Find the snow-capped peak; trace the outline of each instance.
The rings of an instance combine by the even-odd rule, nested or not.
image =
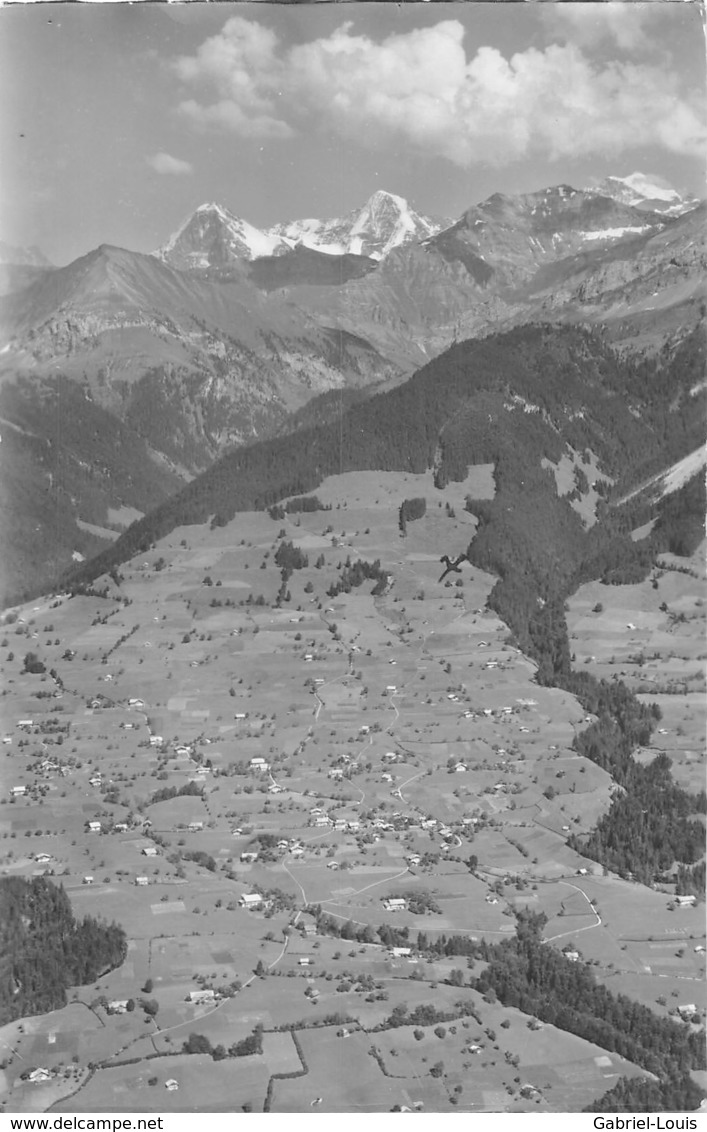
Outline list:
[[[587,187],[586,191],[593,194],[607,196],[632,207],[641,207],[672,214],[678,214],[687,210],[695,205],[696,201],[682,195],[664,179],[658,176],[635,172],[625,177],[610,176]]]
[[[289,245],[279,237],[262,231],[217,203],[209,202],[199,206],[196,210],[154,255],[178,269],[206,268],[244,259],[248,260],[281,253],[287,250]]]
[[[309,219],[297,220],[274,226],[269,233],[326,253],[335,254],[352,253],[380,260],[396,247],[413,240],[423,240],[435,234],[450,222],[439,221],[416,213],[404,198],[383,190],[377,190],[362,207],[344,217],[325,220]]]

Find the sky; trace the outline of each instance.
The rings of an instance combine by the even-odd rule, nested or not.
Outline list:
[[[609,174],[649,173],[694,196],[705,196],[705,47],[701,6],[696,3],[420,3],[274,4],[273,3],[19,4],[0,9],[0,239],[15,246],[37,245],[59,266],[106,242],[146,253],[160,247],[201,202],[216,201],[260,228],[291,218],[345,216],[380,188],[402,196],[421,214],[453,218],[494,192],[527,192],[563,182],[580,188]]]

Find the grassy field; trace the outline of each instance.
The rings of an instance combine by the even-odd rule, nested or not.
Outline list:
[[[68,1090],[79,1089],[58,1111],[261,1111],[271,1073],[293,1072],[300,1063],[291,1037],[275,1030],[298,1022],[309,1073],[273,1083],[272,1111],[376,1112],[421,1104],[426,1111],[577,1111],[628,1070],[613,1056],[549,1028],[534,1034],[515,1012],[481,1002],[483,1053],[468,1053],[478,1024],[456,1023],[456,1034],[414,1036],[409,1027],[338,1038],[331,1017],[353,1016],[369,1032],[401,1004],[454,1004],[460,989],[443,984],[455,963],[391,956],[376,933],[385,924],[417,936],[463,933],[498,941],[514,931],[514,911],[527,906],[548,915],[545,937],[558,949],[573,944],[605,984],[667,1013],[686,1000],[703,1006],[703,909],[670,910],[670,894],[619,881],[567,847],[568,835],[590,829],[609,806],[611,778],[571,749],[586,716],[572,695],[534,684],[535,665],[516,650],[506,626],[484,606],[495,579],[468,565],[440,583],[440,553],[463,553],[476,529],[464,499],[493,496],[492,466],[482,465],[440,492],[430,476],[362,474],[330,478],[316,493],[329,510],[288,514],[240,513],[226,528],[182,527],[124,568],[119,586],[107,581],[107,596],[62,597],[17,610],[0,647],[4,783],[0,809],[0,868],[5,876],[47,873],[65,887],[75,913],[119,922],[130,940],[126,963],[91,986],[72,989],[65,1010],[2,1030],[4,1106],[51,1105]],[[650,580],[637,587],[584,586],[569,602],[568,622],[577,664],[600,676],[621,675],[641,696],[659,703],[664,716],[643,761],[666,749],[680,781],[696,789],[702,772],[704,713],[702,575],[697,555],[684,574],[668,556]],[[263,1055],[219,1062],[178,1052],[192,1031],[228,1047],[259,1025],[265,1028]],[[302,933],[314,904],[340,924],[370,930],[367,943]],[[373,596],[373,580],[335,594],[348,566],[357,559],[381,562],[385,591]],[[287,579],[284,601],[275,553],[289,541],[308,558]],[[404,498],[426,497],[426,516],[399,531],[398,511]],[[384,898],[429,897],[434,911],[387,911]],[[58,1070],[47,1087],[18,1083],[27,1063]],[[133,998],[139,1006],[130,1014],[108,1014],[104,1002]],[[193,1005],[189,995],[203,986],[217,991],[213,1004]],[[23,671],[29,651],[41,658],[45,673]],[[157,1000],[158,1014],[150,1020],[138,1004],[145,996]],[[267,898],[255,912],[240,906],[245,894]],[[201,794],[162,797],[188,787]],[[501,1035],[490,1046],[484,1027]],[[428,1071],[441,1058],[442,1076]]]

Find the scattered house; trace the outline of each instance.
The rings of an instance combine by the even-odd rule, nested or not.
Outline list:
[[[389,694],[395,694],[397,691],[397,687],[394,685],[390,685],[386,686],[386,692]]]
[[[695,953],[699,953],[700,954],[705,953],[705,946],[701,945],[697,945],[693,949]]]
[[[178,746],[175,752],[177,756],[188,757],[192,754],[189,748],[184,746]]]
[[[17,721],[17,725],[19,728],[26,729],[32,728],[34,725],[34,721],[31,719],[22,719]]]
[[[588,875],[588,869],[586,868],[581,868],[577,870],[577,875],[583,876]]]
[[[26,1078],[30,1083],[40,1083],[45,1082],[51,1079],[51,1074],[49,1070],[43,1067],[39,1067],[31,1071]]]
[[[291,855],[296,858],[301,858],[304,854],[304,850],[302,847],[298,846],[291,849]]]
[[[108,1014],[123,1014],[127,1012],[128,1000],[114,1000],[108,1003],[106,1009]]]
[[[159,735],[154,734],[150,736],[149,741],[151,746],[158,746],[162,745],[164,741],[163,737]]]
[[[392,897],[384,900],[383,905],[386,911],[405,911],[407,907],[407,903],[405,899],[401,897]]]
[[[468,770],[467,766],[463,763],[460,762],[454,765],[454,773],[464,773]]]
[[[347,823],[346,819],[340,818],[335,820],[334,825],[334,830],[337,832],[345,832],[347,828]]]
[[[315,936],[317,933],[316,923],[308,922],[304,924],[303,931],[305,937]]]
[[[26,795],[26,789],[27,789],[25,785],[19,785],[12,787],[10,792],[12,797],[18,797]]]
[[[113,827],[115,832],[126,832],[128,829],[128,824],[125,822],[119,822]]]
[[[398,756],[396,752],[388,751],[382,756],[385,761],[396,761]]]
[[[148,857],[156,857],[158,854],[158,849],[154,846],[149,846],[142,849],[142,854]]]
[[[364,725],[359,728],[359,734],[364,735],[366,735],[370,733],[370,726],[368,725]]]
[[[240,854],[240,858],[241,862],[246,863],[252,863],[257,861],[259,855],[257,851],[245,851]]]
[[[408,864],[415,866],[420,864],[421,860],[421,856],[417,854],[412,854],[405,858]]]
[[[34,859],[37,863],[44,864],[49,863],[52,859],[51,855],[44,853],[35,854]]]
[[[324,678],[315,678],[314,681],[315,686],[320,686],[324,684],[325,683]]]
[[[285,850],[287,849],[289,844],[286,839],[281,839],[277,845],[278,849]]]
[[[238,720],[242,720],[247,718],[247,713],[243,712],[239,712],[234,714],[234,719]]]
[[[215,1000],[215,993],[213,989],[203,989],[189,992],[189,999],[190,1003],[200,1005],[214,1004]]]
[[[339,868],[339,863],[335,861],[332,861],[328,862],[326,867],[331,870],[338,870]]]
[[[274,783],[268,787],[268,793],[275,794],[279,794],[277,793],[283,792],[283,787],[275,783]]]
[[[328,772],[328,778],[333,779],[339,780],[343,778],[343,771],[338,768],[330,768]]]
[[[412,953],[412,947],[392,947],[389,949],[390,955],[394,958],[398,958],[409,957]]]
[[[243,894],[239,899],[239,905],[242,907],[247,909],[260,907],[264,903],[264,899],[262,895],[257,893],[251,894]]]
[[[250,759],[249,765],[250,769],[260,772],[266,772],[270,769],[268,764],[264,758],[260,757],[255,757]]]
[[[298,965],[303,967],[312,965],[313,960],[309,957],[300,957],[298,960]]]
[[[95,787],[100,787],[102,783],[102,779],[101,779],[100,775],[93,775],[89,780],[89,784]]]
[[[383,781],[390,782],[388,783],[393,782],[393,776],[390,774],[386,772],[381,775],[381,780]]]
[[[204,821],[200,820],[189,822],[188,826],[188,830],[194,832],[198,831],[203,830],[204,826]]]
[[[358,832],[360,829],[360,823],[357,819],[352,821],[348,821],[348,830],[351,832]]]
[[[179,1082],[175,1079],[170,1079],[165,1082],[165,1088],[169,1091],[176,1091],[179,1087]]]
[[[91,874],[83,877],[82,883],[85,885],[92,885],[94,882],[94,878]]]
[[[319,828],[324,827],[328,827],[330,823],[330,820],[327,815],[322,814],[315,817],[312,823],[314,826]]]
[[[696,896],[694,895],[679,895],[674,898],[677,907],[688,907],[696,904]]]
[[[304,661],[307,662],[312,662],[314,658],[312,654],[306,654],[304,657]]]
[[[137,876],[135,879],[135,885],[140,886],[147,886],[149,883],[149,878],[146,876]]]
[[[697,1008],[696,1004],[686,1004],[677,1006],[677,1012],[682,1016],[689,1016],[693,1015],[697,1012]]]
[[[574,949],[570,948],[563,951],[565,958],[573,962],[578,962],[580,958],[580,953]]]
[[[88,821],[88,832],[98,833],[102,832],[102,826],[100,821]]]
[[[132,707],[136,707],[141,708],[145,706],[143,700],[138,698],[132,698],[128,699],[128,705]]]

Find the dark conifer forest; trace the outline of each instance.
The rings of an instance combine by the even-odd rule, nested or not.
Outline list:
[[[14,1019],[58,1009],[67,1004],[67,987],[87,984],[124,962],[127,952],[126,933],[115,923],[108,925],[87,916],[78,922],[74,917],[64,888],[45,878],[0,878],[0,1025]]]

